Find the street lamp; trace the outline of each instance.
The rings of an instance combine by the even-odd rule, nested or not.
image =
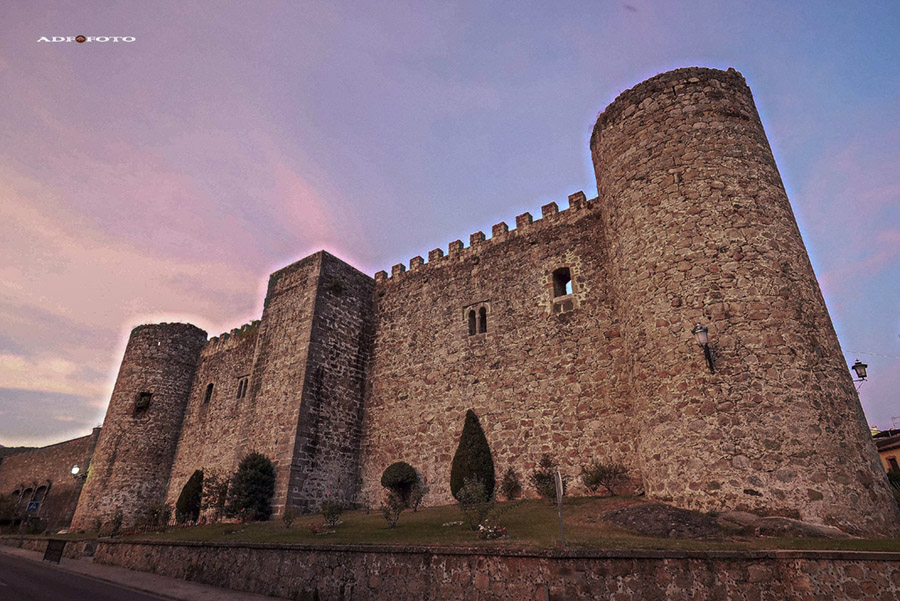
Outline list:
[[[71,473],[74,478],[83,480],[87,478],[87,474],[82,472],[81,468],[76,463],[71,469]]]
[[[708,328],[699,323],[690,331],[699,345],[704,349],[704,353],[707,364],[711,373],[714,374],[715,372],[713,361],[709,347],[708,332]]]

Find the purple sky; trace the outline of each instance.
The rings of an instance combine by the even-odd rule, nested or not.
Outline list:
[[[0,445],[42,445],[85,434],[102,420],[129,330],[138,323],[189,320],[214,335],[260,316],[267,275],[322,247],[370,274],[489,227],[554,200],[561,205],[576,190],[597,194],[587,143],[596,115],[623,90],[661,71],[693,65],[740,69],[752,89],[847,359],[869,363],[870,379],[859,392],[870,422],[886,429],[900,409],[900,185],[900,5],[896,1],[859,3],[709,2],[381,2],[7,2],[0,4],[0,295]],[[38,43],[39,37],[81,35],[135,36],[134,43]]]

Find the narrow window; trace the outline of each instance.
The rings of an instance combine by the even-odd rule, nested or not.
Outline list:
[[[471,336],[476,334],[476,314],[474,310],[470,310],[468,314],[468,327],[469,335]]]
[[[478,315],[478,329],[479,333],[486,333],[487,329],[487,313],[485,307],[480,307]]]
[[[139,393],[134,405],[133,416],[138,417],[144,415],[149,408],[152,397],[152,393],[146,392]]]
[[[237,390],[236,398],[240,399],[242,397],[244,382],[244,380],[240,378]]]
[[[900,466],[897,461],[895,457],[890,457],[887,459],[890,466],[890,470],[888,471],[895,472],[900,472]]]
[[[552,273],[554,293],[554,297],[564,296],[572,293],[572,283],[570,270],[567,266],[556,270]]]
[[[212,396],[213,388],[213,384],[209,383],[206,389],[203,404],[208,404],[210,401]]]
[[[35,492],[34,496],[33,501],[38,502],[43,502],[49,489],[45,486],[40,486]]]

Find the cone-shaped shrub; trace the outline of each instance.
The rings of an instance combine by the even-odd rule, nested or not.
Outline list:
[[[275,471],[272,462],[262,454],[256,453],[251,453],[242,460],[232,480],[232,485],[228,492],[228,500],[226,510],[227,515],[241,518],[245,520],[268,520],[272,513],[271,501],[275,490]]]
[[[465,421],[458,447],[454,456],[451,469],[450,487],[454,498],[459,499],[458,494],[463,487],[466,479],[477,479],[484,485],[488,498],[492,498],[495,485],[495,474],[494,465],[489,445],[476,414],[471,409],[466,412]]]
[[[202,470],[196,470],[189,479],[183,488],[176,503],[176,519],[177,523],[194,522],[198,520],[201,507],[203,480],[203,474]]]

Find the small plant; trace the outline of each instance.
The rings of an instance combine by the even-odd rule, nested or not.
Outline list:
[[[118,535],[121,531],[123,523],[124,516],[121,507],[116,507],[110,525],[110,536],[114,537]]]
[[[529,480],[532,485],[540,496],[553,502],[556,498],[556,492],[555,475],[557,471],[557,465],[548,453],[542,455],[537,468],[535,468],[529,476]],[[567,478],[562,475],[562,481],[563,495],[565,496],[567,488]]]
[[[274,494],[275,484],[275,471],[271,460],[259,453],[251,453],[241,461],[232,481],[226,506],[226,514],[233,517],[238,517],[243,521],[265,521],[271,516],[272,510],[271,500]]]
[[[395,528],[398,522],[402,511],[406,509],[406,504],[399,494],[391,489],[387,494],[385,499],[380,506],[380,511],[387,522],[389,528]]]
[[[335,527],[337,524],[344,509],[343,504],[329,497],[329,498],[322,502],[320,509],[324,519],[325,524],[330,527]]]
[[[168,503],[157,502],[149,504],[143,508],[139,515],[136,525],[137,531],[147,531],[151,532],[160,531],[165,531],[171,518],[172,512],[172,506]]]
[[[296,509],[290,507],[286,507],[282,515],[282,521],[286,528],[290,528],[292,524],[296,519],[300,515]]]
[[[202,489],[201,504],[201,510],[206,520],[212,523],[218,522],[224,516],[227,498],[227,494],[231,479],[217,472],[205,473]]]
[[[203,487],[203,470],[196,470],[187,481],[182,490],[177,500],[175,507],[175,512],[176,522],[180,524],[187,522],[197,522],[201,510]]]
[[[458,500],[458,492],[465,484],[466,479],[476,479],[481,481],[489,496],[493,497],[494,489],[496,483],[494,465],[489,445],[486,437],[476,414],[470,409],[466,413],[464,424],[460,437],[458,446],[453,458],[451,467],[450,484],[451,494]]]
[[[601,486],[606,489],[610,496],[615,496],[615,489],[628,481],[628,472],[624,465],[612,462],[607,463],[603,462],[594,461],[587,466],[583,466],[581,472],[581,478],[584,485],[590,492],[595,493]]]
[[[521,483],[517,472],[510,466],[504,474],[500,486],[500,493],[508,500],[513,500],[521,495],[522,489]]]
[[[404,504],[404,508],[408,508],[411,494],[413,489],[418,483],[419,479],[417,474],[413,467],[407,463],[400,461],[392,464],[385,469],[382,475],[381,481],[381,485],[397,495],[401,499]]]
[[[471,530],[478,530],[494,509],[494,504],[493,500],[488,493],[483,483],[477,478],[467,478],[464,483],[463,487],[457,492],[457,498],[460,509],[465,517],[465,521]]]

